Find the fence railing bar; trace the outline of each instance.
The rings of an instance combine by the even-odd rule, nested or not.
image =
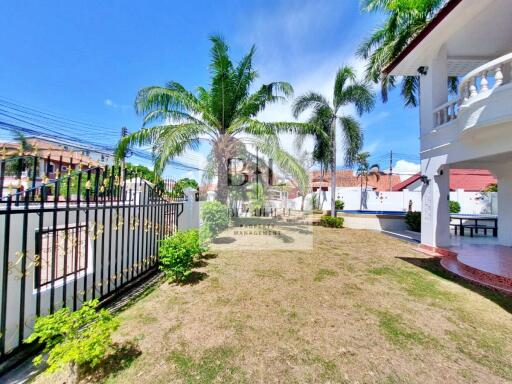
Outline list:
[[[119,211],[120,189],[120,168],[118,168],[118,172],[116,176],[115,174],[114,180],[115,194],[117,203],[116,205],[115,224],[114,228],[115,234],[115,248],[114,255],[116,255],[114,262],[114,276],[115,288],[119,287],[118,286],[119,275],[118,270],[119,265],[117,256],[119,247],[120,222]]]
[[[121,280],[120,284],[123,285],[124,281],[125,273],[124,269],[125,245],[125,230],[126,226],[125,219],[126,219],[125,214],[125,209],[124,207],[126,203],[126,169],[123,167],[121,170],[121,178],[122,184],[121,189],[123,204],[122,212],[121,231],[121,267],[120,265],[121,273]],[[119,201],[118,206],[119,208]]]
[[[106,209],[102,209],[102,230],[101,235],[102,239],[101,244],[101,259],[100,266],[101,270],[100,285],[100,296],[104,296],[104,269],[105,247],[105,233],[104,233],[106,226],[105,227],[106,217]],[[106,190],[105,186],[106,182],[106,178],[108,174],[108,166],[106,166],[103,174],[101,187],[103,198],[103,204],[105,205],[106,194]]]
[[[86,208],[85,213],[85,224],[86,222],[85,231],[85,253],[84,266],[85,274],[84,272],[83,295],[83,302],[87,300],[88,282],[88,275],[89,253],[89,249],[90,229],[89,220],[90,210]],[[86,204],[87,208],[90,208],[90,200],[91,178],[91,171],[89,165],[86,172],[87,175],[85,187],[85,196]]]
[[[147,238],[146,240],[147,232],[146,230],[147,226],[147,211],[146,206],[142,206],[142,216],[141,229],[142,233],[141,242],[141,263],[140,267],[139,274],[145,272],[145,267],[147,259],[147,255],[145,250],[145,246],[147,246]],[[143,201],[147,201],[147,184],[144,183],[143,193],[142,195]]]
[[[10,234],[10,225],[11,219],[10,215],[6,215],[5,218],[4,246],[3,259],[3,266],[2,273],[3,271],[2,284],[2,309],[0,321],[0,346],[2,354],[5,354],[6,348],[6,326],[8,290],[9,257],[9,250],[10,242],[9,244]],[[7,205],[6,210],[10,211],[12,204],[12,197],[10,194],[7,198]]]
[[[20,281],[20,302],[19,325],[19,335],[18,342],[20,345],[23,341],[25,320],[25,304],[26,278],[27,270],[26,266],[27,256],[27,243],[28,221],[28,213],[23,214],[22,233],[22,244],[20,257],[21,261],[20,274],[21,272]],[[29,197],[29,192],[26,192],[25,206],[28,205]]]
[[[66,185],[65,198],[66,204],[66,208],[64,213],[65,219],[64,226],[65,230],[64,235],[64,248],[63,253],[64,261],[63,259],[64,269],[62,295],[63,307],[67,307],[67,296],[68,262],[69,237],[68,235],[69,219],[69,215],[70,211],[69,208],[71,196],[70,197],[71,191],[71,183],[68,178]]]
[[[55,269],[56,263],[57,241],[57,219],[58,197],[60,194],[60,179],[55,183],[54,196],[54,204],[52,228],[52,257],[50,274],[51,278],[50,293],[50,307],[49,312],[50,314],[54,313],[55,305]]]
[[[80,214],[81,190],[82,172],[78,173],[77,192],[77,202],[76,219],[75,228],[74,249],[74,267],[73,296],[73,308],[74,312],[77,309],[78,275],[80,259],[79,258],[79,250],[81,246],[80,242],[81,238]],[[72,182],[72,179],[69,181]],[[67,270],[65,273],[67,274]],[[66,230],[67,233],[67,227]]]
[[[39,215],[38,230],[36,234],[35,250],[37,259],[35,262],[35,276],[36,298],[36,316],[40,316],[41,310],[41,286],[42,260],[42,236],[44,221],[45,188],[44,189],[44,185],[41,189],[40,210],[38,214]]]
[[[93,227],[94,231],[93,238],[93,249],[94,247],[93,256],[93,260],[92,293],[92,299],[96,299],[96,288],[97,290],[96,274],[97,262],[96,264],[97,256],[97,237],[99,232],[98,217],[98,200],[100,168],[96,168],[95,172],[94,191],[94,200],[95,204],[94,217],[94,223]]]
[[[129,206],[127,212],[128,215],[127,220],[125,224],[127,235],[126,233],[127,238],[126,245],[127,252],[126,253],[126,279],[129,280],[130,268],[130,236],[131,228],[130,230],[131,222],[131,209]],[[131,197],[132,191],[131,189],[127,191],[128,193],[128,202],[131,202]],[[125,188],[126,186],[126,169],[125,171]],[[124,209],[124,205],[126,205],[125,203],[123,206],[123,211]]]

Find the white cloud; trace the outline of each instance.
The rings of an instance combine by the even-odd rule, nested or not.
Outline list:
[[[273,7],[262,10],[248,21],[246,17],[238,35],[238,39],[244,47],[254,43],[257,48],[255,63],[261,83],[267,83],[273,81],[287,81],[294,86],[294,97],[310,91],[318,92],[331,100],[336,72],[342,65],[352,65],[360,76],[363,72],[365,63],[354,56],[354,47],[348,30],[346,39],[340,38],[340,45],[334,48],[326,48],[319,44],[321,37],[334,33],[334,26],[348,22],[349,13],[346,9],[351,9],[352,5],[347,2],[310,0],[304,0],[297,2],[276,2]],[[292,101],[269,106],[257,117],[264,121],[294,121],[291,111]],[[287,134],[281,137],[283,148],[291,153],[295,152],[293,135]],[[341,131],[337,133],[339,149],[343,146]],[[305,147],[309,152],[312,148],[312,140],[306,140]],[[300,121],[304,121],[309,117],[307,112],[298,117]],[[361,121],[363,128],[371,124],[371,120]],[[342,165],[343,155],[338,153],[338,165]],[[350,106],[344,113],[354,114],[354,109]]]
[[[115,108],[117,107],[117,103],[116,105],[111,99],[106,99],[104,102],[106,106],[112,107]]]
[[[393,169],[393,173],[401,175],[400,176],[400,180],[404,180],[417,173],[420,172],[420,164],[415,163],[404,160],[398,160],[395,167]]]
[[[121,105],[108,98],[104,100],[104,104],[108,107],[116,109],[118,108],[124,110],[126,110],[130,108],[130,106],[128,105]]]

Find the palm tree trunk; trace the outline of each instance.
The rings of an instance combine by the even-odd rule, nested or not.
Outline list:
[[[360,210],[362,210],[363,202],[363,175],[359,176],[361,177],[360,188]]]
[[[219,161],[217,165],[217,200],[224,204],[227,204],[228,194],[228,179],[227,166],[225,162]]]
[[[335,201],[336,199],[336,121],[334,116],[331,123],[331,216],[336,217]]]

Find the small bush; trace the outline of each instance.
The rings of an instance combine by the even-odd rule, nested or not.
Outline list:
[[[416,212],[408,211],[405,217],[405,220],[406,224],[411,231],[420,232],[421,232],[421,212]]]
[[[336,210],[343,210],[344,208],[344,201],[340,200],[336,200],[335,202],[335,206]]]
[[[159,250],[160,262],[160,268],[165,274],[169,278],[181,283],[185,282],[189,277],[194,262],[194,258],[206,250],[202,245],[199,239],[199,234],[198,230],[189,230],[187,231],[180,231],[169,237],[161,241]]]
[[[338,228],[342,228],[343,227],[344,219],[341,217],[322,216],[320,220],[320,225],[324,226],[325,227]]]
[[[449,207],[450,213],[459,213],[461,211],[461,207],[459,203],[460,202],[454,201],[449,201]]]
[[[46,372],[53,372],[71,363],[72,370],[78,369],[91,369],[99,364],[110,350],[113,344],[111,337],[112,332],[119,326],[119,322],[111,313],[104,309],[97,311],[98,300],[84,302],[80,309],[74,312],[67,308],[63,308],[50,315],[37,318],[35,324],[33,333],[24,341],[27,343],[38,342],[45,345],[42,354],[33,359],[35,365],[41,364],[43,360],[43,355],[48,355]]]
[[[201,236],[206,235],[209,237],[214,237],[227,228],[229,224],[229,211],[227,206],[218,201],[211,201],[203,204],[201,208],[201,212],[200,214],[202,222],[202,227]]]

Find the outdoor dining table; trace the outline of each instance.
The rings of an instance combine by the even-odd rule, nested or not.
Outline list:
[[[497,215],[467,214],[451,214],[450,217],[451,220],[459,220],[459,226],[461,230],[461,236],[464,236],[464,227],[474,227],[478,232],[479,226],[479,222],[492,222],[494,227],[488,227],[487,229],[493,229],[493,236],[496,237],[497,235],[498,223],[498,219]],[[467,222],[471,220],[475,223],[472,225],[463,224],[463,220]]]

